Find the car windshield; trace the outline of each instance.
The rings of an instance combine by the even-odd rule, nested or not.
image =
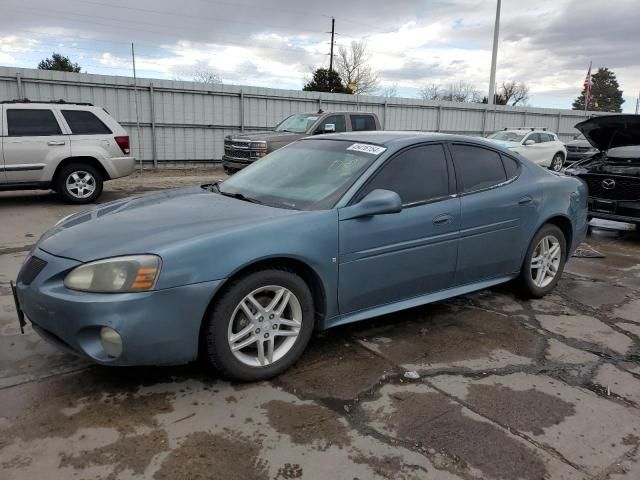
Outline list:
[[[276,132],[306,133],[311,126],[318,120],[319,116],[318,114],[295,114],[282,121],[275,129]]]
[[[278,207],[306,210],[318,210],[332,208],[339,199],[372,162],[386,150],[384,147],[350,141],[313,139],[295,142],[270,154],[237,173],[218,186],[221,193]]]
[[[508,131],[500,131],[490,134],[487,138],[501,141],[518,142],[518,143],[522,141],[526,134],[527,133],[523,133]]]

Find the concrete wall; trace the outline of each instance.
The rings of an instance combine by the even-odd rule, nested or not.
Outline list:
[[[0,67],[0,101],[26,97],[33,101],[62,99],[66,101],[89,102],[104,108],[127,129],[131,137],[132,153],[147,162],[219,161],[223,152],[223,140],[226,135],[242,131],[270,129],[284,118],[293,113],[323,110],[373,111],[378,115],[385,129],[435,131],[473,135],[483,135],[505,127],[530,126],[545,127],[559,134],[562,140],[569,140],[578,132],[572,127],[588,115],[579,111],[524,107],[490,106],[480,104],[426,101],[415,99],[319,93],[232,85],[209,85],[191,82],[150,79],[137,79],[137,90],[132,77],[110,76]],[[138,101],[139,134],[136,121],[136,89]]]

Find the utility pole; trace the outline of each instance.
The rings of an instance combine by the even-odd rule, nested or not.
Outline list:
[[[640,94],[639,92],[638,97],[636,103],[635,114],[637,115],[639,113],[640,107]]]
[[[334,46],[335,26],[335,19],[336,18],[332,17],[331,37],[330,54],[330,62],[329,71],[332,72],[333,70],[333,64]]]
[[[501,0],[497,0],[497,5],[495,22],[494,29],[493,47],[492,54],[491,66],[490,81],[489,89],[488,104],[490,105],[494,104],[495,100],[495,78],[496,74],[497,54],[498,48],[499,30],[500,16],[501,4]]]
[[[137,80],[136,72],[135,59],[134,43],[132,41],[131,46],[132,58],[132,62],[134,82],[134,94],[135,108],[136,122],[138,145],[138,152],[140,157],[139,162],[140,173],[142,173],[143,149],[142,145],[141,136],[139,117],[138,99]]]

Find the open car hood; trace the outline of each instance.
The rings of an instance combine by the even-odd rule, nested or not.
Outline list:
[[[640,115],[628,115],[611,115],[595,117],[579,123],[575,126],[595,148],[601,151],[606,151],[612,148],[637,145],[640,145]]]

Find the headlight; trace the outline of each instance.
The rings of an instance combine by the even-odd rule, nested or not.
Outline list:
[[[75,268],[65,277],[64,282],[65,287],[75,290],[100,293],[122,293],[148,291],[154,288],[161,269],[161,258],[154,255],[134,255],[106,259],[88,263]]]
[[[250,142],[249,147],[251,149],[255,149],[266,150],[267,148],[267,142],[265,141],[253,141],[255,142]]]

